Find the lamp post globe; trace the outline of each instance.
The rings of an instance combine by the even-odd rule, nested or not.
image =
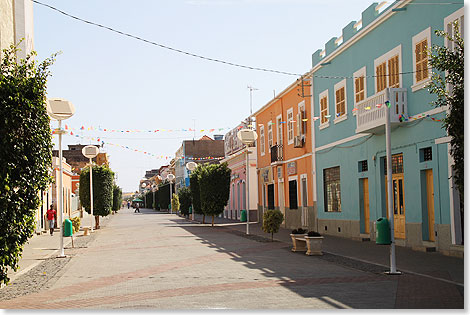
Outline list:
[[[60,172],[59,177],[59,207],[58,211],[59,221],[59,231],[60,235],[59,240],[59,257],[65,257],[64,251],[63,238],[63,225],[62,227],[63,219],[63,193],[62,195],[63,187],[63,167],[62,162],[63,158],[62,153],[62,135],[67,132],[61,128],[62,119],[63,120],[67,119],[74,115],[75,111],[75,107],[71,102],[64,99],[57,98],[53,99],[46,99],[46,109],[49,116],[54,119],[58,120],[58,128],[54,131],[59,137],[59,168]]]
[[[170,190],[170,202],[169,206],[170,210],[170,214],[171,214],[173,209],[171,209],[172,192],[172,182],[175,178],[175,177],[172,173],[168,174],[166,178],[169,180]]]
[[[248,236],[249,232],[249,214],[250,210],[249,195],[249,175],[250,171],[249,158],[249,154],[252,152],[249,152],[249,145],[250,145],[256,141],[258,137],[256,132],[254,130],[248,129],[242,129],[237,133],[237,137],[241,140],[240,141],[246,145],[246,194],[247,198],[246,202],[246,219],[247,217],[246,233]]]

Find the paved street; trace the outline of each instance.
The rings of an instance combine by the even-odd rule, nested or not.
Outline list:
[[[302,253],[292,253],[290,244],[283,241],[270,242],[259,236],[246,237],[238,229],[240,225],[233,225],[211,227],[176,216],[142,208],[140,214],[127,209],[121,209],[118,215],[110,216],[103,228],[88,236],[77,237],[77,248],[66,248],[67,259],[58,272],[49,279],[42,289],[14,298],[0,300],[0,308],[54,309],[59,308],[104,309],[148,308],[163,309],[296,309],[386,308],[463,308],[463,297],[458,285],[433,278],[406,273],[401,276],[387,276],[382,274],[382,267],[357,261],[351,265],[351,260],[327,253],[321,257],[308,256]],[[13,288],[13,285],[0,290],[0,297]]]

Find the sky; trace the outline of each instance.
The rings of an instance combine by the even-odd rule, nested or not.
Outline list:
[[[210,61],[169,50],[73,19],[41,5],[34,3],[34,46],[40,61],[59,51],[48,82],[48,98],[64,98],[74,104],[76,111],[74,116],[64,122],[72,133],[63,136],[63,149],[69,144],[104,144],[103,151],[108,153],[111,168],[117,175],[117,184],[126,192],[135,191],[146,171],[168,164],[183,141],[207,135],[224,134],[250,115],[250,86],[254,88],[251,101],[254,112],[300,77],[299,76],[252,70]],[[360,20],[361,14],[373,1],[362,0],[136,0],[132,1],[112,0],[39,0],[70,14],[156,43],[194,54],[237,64],[298,74],[303,74],[311,70],[311,55],[333,37],[341,36],[342,28],[352,21]],[[53,141],[57,150],[58,138],[54,135]],[[186,131],[195,127],[196,132]]]

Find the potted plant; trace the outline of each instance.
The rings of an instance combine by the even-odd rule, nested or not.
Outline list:
[[[301,251],[305,251],[307,250],[306,245],[306,241],[304,237],[307,235],[307,230],[301,229],[303,228],[299,228],[293,230],[290,235],[292,240],[293,246],[292,251],[295,252]]]
[[[306,241],[307,249],[306,255],[322,255],[322,244],[323,236],[317,232],[313,231],[309,231],[305,237]]]

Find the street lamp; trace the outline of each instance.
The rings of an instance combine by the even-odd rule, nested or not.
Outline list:
[[[191,162],[186,163],[186,167],[189,171],[193,172],[192,171],[196,169],[197,165],[195,162],[191,161]],[[192,219],[194,222],[195,218],[195,211],[193,203],[192,205]]]
[[[142,183],[141,186],[143,195],[144,203],[144,208],[146,208],[146,201],[145,190],[146,192],[145,187],[147,186],[146,183]]]
[[[63,216],[63,175],[62,158],[63,160],[62,151],[62,134],[68,133],[61,128],[61,121],[70,118],[75,113],[75,109],[74,105],[70,102],[66,100],[57,98],[59,99],[48,99],[46,103],[47,112],[50,117],[58,120],[58,127],[54,132],[59,135],[59,162],[60,166],[59,185],[59,216],[60,250],[59,257],[65,257],[64,251],[63,240],[63,229],[62,225],[63,221],[62,214]]]
[[[167,177],[168,181],[169,179],[170,189],[170,205],[169,203],[170,210],[170,214],[172,214],[172,210],[174,209],[171,208],[172,192],[172,182],[175,178],[176,177],[172,174],[168,174]]]
[[[96,157],[99,153],[99,148],[96,146],[92,145],[88,145],[82,148],[82,153],[85,157],[89,159],[90,169],[90,203],[91,223],[91,232],[93,232],[93,218],[94,220],[93,211],[93,194],[92,173],[92,159]]]
[[[249,174],[250,170],[249,161],[249,145],[256,141],[257,139],[257,134],[254,130],[248,129],[241,129],[237,134],[238,140],[239,138],[241,142],[246,145],[246,208],[247,216],[246,214],[247,220],[246,233],[248,236],[249,232],[249,212],[250,208],[249,197]]]

